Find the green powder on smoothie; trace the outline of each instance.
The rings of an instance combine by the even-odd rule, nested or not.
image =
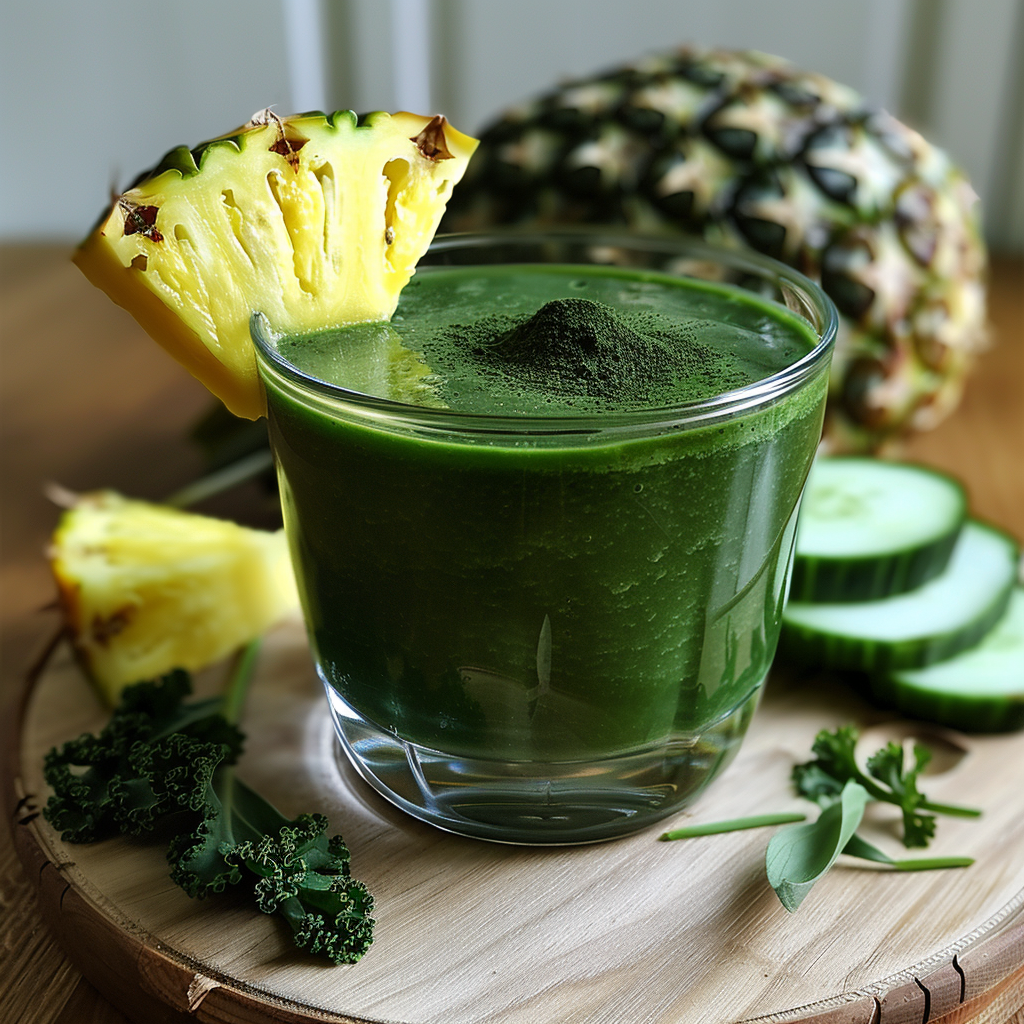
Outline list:
[[[651,311],[617,311],[602,303],[582,298],[562,298],[549,301],[531,316],[491,315],[469,324],[447,326],[446,331],[459,362],[448,367],[445,352],[432,352],[431,366],[446,382],[446,389],[453,400],[480,386],[506,393],[515,411],[590,411],[661,406],[700,399],[750,383],[750,376],[729,355],[699,340],[700,321],[673,324]]]
[[[780,317],[789,315],[760,300],[679,279],[559,265],[552,267],[484,267],[446,268],[438,275],[430,268],[407,285],[390,323],[363,323],[278,341],[279,352],[306,374],[366,394],[398,402],[465,413],[504,416],[581,416],[667,407],[702,400],[766,379],[809,352],[814,340],[805,337],[795,316],[782,328]]]

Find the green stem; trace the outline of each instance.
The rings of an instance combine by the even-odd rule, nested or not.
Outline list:
[[[936,803],[930,801],[926,801],[919,805],[919,809],[944,815],[971,818],[981,817],[982,811],[978,809],[956,805],[951,805]]]
[[[914,809],[952,816],[973,818],[980,817],[982,812],[977,809],[955,805],[947,805],[924,800]],[[902,805],[896,794],[884,788],[860,771],[858,767],[853,765],[857,780],[868,790],[870,796],[876,800],[892,803],[898,806]]]
[[[961,856],[945,856],[945,857],[901,859],[891,861],[891,866],[895,869],[901,871],[915,871],[939,869],[967,867],[974,863],[974,858]]]
[[[914,871],[966,867],[974,863],[974,859],[969,857],[955,856],[924,858],[894,859],[856,834],[850,837],[843,851],[847,855],[883,864],[900,871]]]
[[[192,724],[219,714],[221,701],[216,698],[210,698],[182,705],[180,714],[178,715],[162,729],[149,738],[149,742],[155,742],[173,733],[182,731]]]
[[[261,645],[261,639],[255,639],[239,652],[221,706],[221,713],[228,723],[237,724],[240,717]]]
[[[265,472],[274,465],[270,450],[264,449],[252,453],[187,485],[164,499],[164,504],[178,508],[187,508],[234,487]]]
[[[684,827],[663,833],[659,838],[665,841],[704,836],[767,826],[786,824],[805,821],[807,816],[798,812],[778,812],[766,814]]]

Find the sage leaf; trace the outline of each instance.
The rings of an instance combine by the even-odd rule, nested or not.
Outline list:
[[[766,871],[769,882],[787,911],[795,912],[814,884],[827,873],[853,836],[862,819],[869,796],[865,788],[851,779],[846,782],[837,801],[822,811],[815,822],[782,829],[773,836],[768,845],[766,856]]]

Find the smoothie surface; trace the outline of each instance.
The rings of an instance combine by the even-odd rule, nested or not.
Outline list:
[[[306,336],[279,339],[278,353],[304,374],[357,392],[402,403],[478,414],[562,416],[676,406],[738,389],[775,374],[811,351],[816,340],[808,323],[779,306],[729,288],[656,273],[597,267],[514,265],[465,268],[425,268],[404,289],[396,314],[389,323],[360,324]]]

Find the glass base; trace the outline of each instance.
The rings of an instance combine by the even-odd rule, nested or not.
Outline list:
[[[535,845],[584,844],[632,834],[674,813],[693,801],[732,759],[738,749],[756,707],[762,687],[758,686],[742,704],[698,735],[676,735],[659,744],[626,755],[585,761],[549,762],[512,761],[463,757],[411,743],[359,715],[330,685],[325,683],[329,706],[342,748],[360,776],[387,800],[418,819],[459,835],[505,843]]]

